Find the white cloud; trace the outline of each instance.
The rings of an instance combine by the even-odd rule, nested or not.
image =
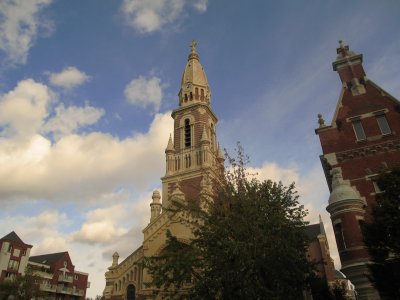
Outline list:
[[[59,213],[58,211],[54,210],[48,210],[41,213],[33,218],[27,218],[25,222],[28,228],[36,228],[41,230],[46,228],[47,227],[48,227],[50,223],[54,228],[59,228],[65,226],[67,226],[71,224],[71,219],[70,221],[65,213]]]
[[[150,105],[154,107],[155,111],[158,111],[161,105],[163,94],[161,83],[161,79],[154,76],[148,79],[140,75],[138,78],[132,80],[125,88],[124,92],[127,99],[129,103],[137,105],[144,107],[150,106]]]
[[[37,37],[41,32],[49,34],[52,30],[52,24],[39,15],[41,11],[53,1],[51,0],[7,0],[5,1],[0,1],[0,50],[4,51],[8,59],[12,64],[21,63],[26,63],[29,50],[33,45]]]
[[[269,179],[276,182],[282,181],[282,184],[289,185],[293,182],[298,182],[299,178],[299,174],[297,168],[294,167],[290,168],[285,168],[280,166],[274,162],[264,162],[260,168],[249,168],[248,170],[250,174],[254,174],[257,179],[263,180],[267,180]]]
[[[78,127],[93,124],[104,111],[92,107],[78,108],[59,108],[58,114],[45,125],[44,121],[51,112],[50,100],[51,94],[47,87],[32,80],[26,80],[19,83],[16,88],[3,96],[0,101],[0,124],[3,128],[0,144],[0,201],[8,201],[28,198],[35,199],[86,201],[94,200],[103,195],[122,188],[144,190],[150,182],[158,180],[164,169],[164,156],[162,150],[166,145],[168,136],[173,126],[173,121],[168,112],[164,114],[156,114],[148,132],[135,134],[122,140],[107,133],[93,132],[86,134],[73,133]],[[64,133],[56,141],[52,141],[41,133],[47,129]],[[132,170],[142,170],[137,173]],[[23,139],[18,138],[22,135]]]
[[[124,0],[122,7],[122,11],[129,25],[133,27],[141,33],[148,33],[160,30],[166,26],[178,22],[182,17],[185,5],[191,3],[198,12],[205,12],[207,8],[207,0],[198,0],[194,1],[186,0]]]
[[[124,234],[127,230],[122,227],[115,224],[122,219],[123,219],[127,212],[121,204],[105,208],[100,208],[90,211],[86,215],[86,222],[82,226],[80,230],[72,234],[72,240],[74,241],[83,242],[91,244],[109,242],[113,238]]]
[[[196,10],[202,13],[206,11],[207,10],[208,0],[197,0],[199,1],[194,1],[193,5]]]
[[[48,105],[52,98],[50,90],[44,85],[30,79],[19,82],[15,89],[4,95],[0,96],[0,125],[1,135],[6,136],[14,135],[23,136],[30,136],[39,130],[48,114]]]
[[[92,222],[91,223],[83,224],[81,230],[73,235],[73,240],[78,241],[83,241],[93,243],[108,242],[112,238],[116,236],[120,236],[122,234],[126,232],[126,230],[122,228],[116,228],[114,224],[109,221],[105,220],[100,221]]]
[[[71,89],[80,85],[84,83],[90,79],[90,78],[85,72],[81,71],[75,67],[70,66],[64,69],[59,73],[50,73],[49,75],[49,79],[51,84],[57,86],[67,89]]]
[[[72,106],[65,108],[63,104],[61,104],[55,109],[56,115],[52,118],[48,120],[42,129],[48,132],[53,132],[56,136],[65,135],[73,133],[78,129],[85,126],[95,124],[105,113],[103,109],[101,109],[86,105],[85,107],[80,107]]]

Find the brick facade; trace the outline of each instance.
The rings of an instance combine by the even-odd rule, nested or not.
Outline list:
[[[381,171],[388,171],[395,165],[400,163],[400,102],[366,77],[362,64],[362,54],[356,54],[348,49],[350,48],[342,43],[337,50],[338,56],[332,67],[337,71],[342,84],[341,93],[331,125],[326,125],[320,114],[319,121],[320,127],[315,131],[319,136],[323,153],[321,160],[331,194],[327,210],[330,212],[342,266],[343,273],[352,280],[362,299],[379,299],[379,296],[365,276],[368,270],[366,265],[369,261],[368,252],[363,243],[361,228],[362,222],[371,222],[371,208],[375,203],[375,197],[379,191],[373,180]]]

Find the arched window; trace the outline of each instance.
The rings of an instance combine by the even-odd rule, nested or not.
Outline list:
[[[204,100],[204,89],[201,89],[201,94],[200,99],[203,100]]]
[[[129,284],[131,285],[128,285],[127,290],[127,295],[126,299],[129,300],[135,300],[135,286],[133,284]]]
[[[190,121],[189,119],[185,119],[184,134],[185,147],[190,147],[191,145],[191,126]]]
[[[199,91],[197,87],[195,89],[195,99],[199,99]]]

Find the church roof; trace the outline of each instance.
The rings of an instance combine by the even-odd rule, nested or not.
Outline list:
[[[306,226],[305,231],[305,232],[309,239],[314,239],[318,237],[318,235],[325,235],[326,237],[326,234],[323,222],[320,214],[319,219],[319,223]]]
[[[323,234],[323,232],[321,232],[321,227],[319,223],[318,224],[314,224],[308,225],[305,227],[305,232],[307,236],[309,239],[313,239],[317,238],[318,235]]]

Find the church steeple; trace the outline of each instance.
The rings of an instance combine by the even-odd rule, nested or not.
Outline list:
[[[162,178],[163,184],[163,204],[165,206],[174,192],[177,180],[181,180],[180,188],[186,199],[198,199],[200,190],[200,183],[205,173],[209,173],[211,176],[218,177],[223,167],[223,160],[220,156],[217,148],[216,127],[218,120],[211,108],[210,101],[210,90],[205,72],[200,62],[199,56],[196,49],[196,42],[192,42],[190,52],[183,72],[180,89],[178,94],[179,100],[179,106],[171,113],[174,120],[174,131],[173,136],[169,139],[166,151],[166,175]]]
[[[196,48],[197,43],[194,40],[191,45],[191,49],[185,69],[182,76],[181,82],[181,86],[180,90],[178,94],[179,98],[179,106],[186,106],[190,105],[194,103],[205,103],[208,105],[210,104],[210,100],[211,94],[206,75],[200,62],[199,57],[197,53]]]

